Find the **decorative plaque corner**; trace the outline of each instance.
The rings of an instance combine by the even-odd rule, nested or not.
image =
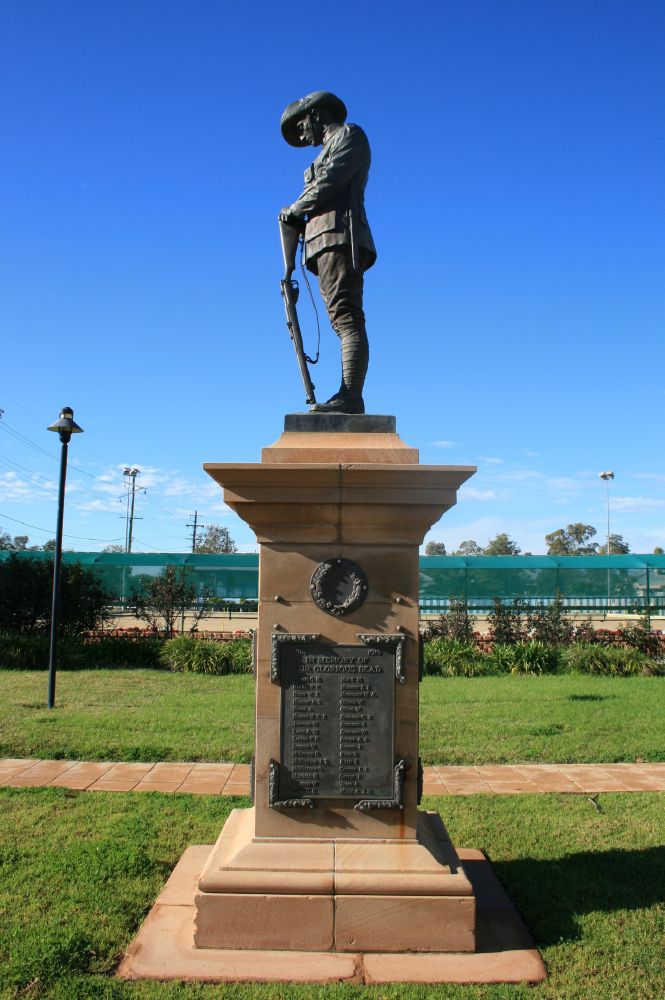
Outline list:
[[[269,770],[269,808],[314,808],[314,801],[310,798],[294,798],[281,800],[279,797],[279,763],[270,759]]]
[[[403,810],[404,806],[404,783],[405,773],[408,766],[403,758],[394,766],[393,781],[393,797],[389,799],[368,799],[357,802],[354,807],[355,810],[364,811],[372,811],[380,809],[385,810]]]

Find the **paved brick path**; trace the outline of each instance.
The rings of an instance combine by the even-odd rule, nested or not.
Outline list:
[[[221,763],[145,763],[85,762],[0,758],[0,787],[54,786],[93,791],[153,791],[201,794],[247,795],[249,790],[249,766],[245,764]],[[476,767],[446,766],[425,767],[424,792],[428,795],[504,794],[562,792],[592,794],[603,792],[665,791],[665,763],[652,764],[561,764],[480,766]]]

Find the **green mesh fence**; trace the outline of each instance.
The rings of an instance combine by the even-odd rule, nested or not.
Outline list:
[[[466,598],[472,611],[482,612],[492,608],[495,596],[507,602],[518,596],[528,604],[550,603],[558,591],[569,610],[627,610],[637,607],[649,607],[655,612],[665,610],[665,556],[642,555],[582,556],[420,557],[420,603],[423,611],[445,610],[451,598]]]
[[[649,607],[654,613],[665,613],[665,556],[632,554],[612,556],[574,556],[560,557],[540,556],[462,557],[448,556],[420,557],[420,602],[423,612],[445,612],[451,598],[466,598],[471,611],[481,612],[491,610],[495,596],[509,602],[516,596],[531,604],[551,602],[558,590],[569,610],[629,610],[636,607]],[[186,566],[190,580],[200,593],[206,592],[221,600],[256,600],[258,596],[258,554],[238,554],[220,555],[181,553],[130,554],[65,552],[62,560],[93,567],[117,602],[128,603],[134,591],[141,588],[148,579],[161,573],[167,565]],[[18,553],[23,558],[51,558],[49,553]],[[0,551],[0,560],[12,553]]]

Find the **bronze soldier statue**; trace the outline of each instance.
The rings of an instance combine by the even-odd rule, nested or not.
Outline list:
[[[279,220],[304,232],[305,262],[308,269],[317,275],[321,294],[326,306],[331,324],[341,341],[342,377],[340,388],[326,403],[312,405],[311,412],[364,413],[362,393],[368,364],[369,352],[363,307],[363,274],[376,261],[376,251],[365,212],[364,197],[371,157],[369,143],[363,130],[356,124],[346,124],[347,110],[343,102],[331,93],[318,90],[290,104],[281,117],[281,130],[286,142],[295,147],[322,145],[322,150],[305,173],[305,187],[299,198],[279,213]]]

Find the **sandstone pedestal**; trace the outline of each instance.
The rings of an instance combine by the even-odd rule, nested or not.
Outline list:
[[[437,815],[417,812],[421,771],[418,755],[419,669],[418,548],[430,526],[456,502],[456,490],[475,470],[470,467],[420,466],[417,452],[398,438],[392,417],[305,415],[287,417],[283,436],[263,451],[261,464],[208,464],[205,469],[224,489],[224,500],[251,526],[260,544],[259,623],[255,652],[256,715],[252,810],[235,811],[225,825],[198,881],[194,939],[198,948],[405,952],[474,951],[475,903],[472,887]]]

